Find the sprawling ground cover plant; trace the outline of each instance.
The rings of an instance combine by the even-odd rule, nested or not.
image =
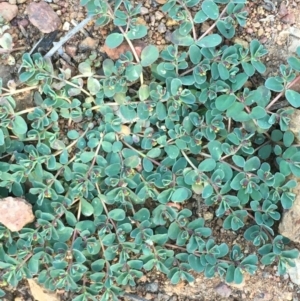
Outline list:
[[[72,300],[117,300],[125,285],[135,286],[137,281],[145,272],[155,269],[167,275],[173,285],[182,280],[192,282],[196,272],[204,272],[206,277],[222,276],[227,282],[241,283],[245,272],[254,274],[260,262],[265,265],[276,262],[282,274],[298,255],[298,251],[286,248],[288,240],[274,232],[275,224],[280,218],[282,209],[290,209],[296,196],[292,191],[297,182],[289,176],[300,177],[300,154],[289,126],[291,108],[274,109],[274,104],[284,95],[293,107],[300,107],[300,95],[290,88],[299,80],[300,60],[295,57],[289,58],[287,66],[280,66],[280,76],[268,78],[264,85],[250,89],[244,86],[250,78],[266,70],[261,58],[268,52],[257,40],[251,41],[249,49],[223,42],[235,36],[235,27],[245,25],[244,1],[208,0],[168,1],[161,9],[180,24],[173,33],[170,45],[160,52],[155,45],[148,45],[138,57],[132,42],[147,36],[147,27],[136,22],[140,7],[126,0],[114,1],[113,5],[105,1],[81,0],[90,15],[95,15],[97,25],[104,25],[111,21],[120,29],[107,37],[106,44],[113,49],[126,40],[133,52],[124,53],[117,62],[107,59],[102,63],[103,75],[96,74],[91,60],[80,63],[78,76],[72,77],[68,71],[54,69],[50,61],[39,54],[24,54],[20,81],[36,91],[34,95],[35,106],[22,111],[16,110],[16,102],[9,92],[2,94],[0,112],[0,182],[2,198],[8,195],[23,197],[32,204],[36,220],[18,232],[12,232],[0,225],[0,266],[3,280],[14,286],[22,279],[37,276],[39,283],[49,290],[64,289],[75,293]],[[185,205],[194,194],[201,196],[203,204],[214,207],[216,218],[222,219],[224,229],[243,232],[245,238],[257,247],[254,253],[245,255],[241,246],[235,245],[231,248],[225,243],[216,243],[212,236],[212,229],[205,226],[204,218],[197,218]],[[198,37],[196,24],[211,21],[209,30]],[[190,9],[196,5],[199,9],[193,17]]]

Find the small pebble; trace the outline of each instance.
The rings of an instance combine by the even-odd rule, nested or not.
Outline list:
[[[147,292],[151,292],[154,293],[158,291],[159,287],[158,282],[151,282],[153,283],[149,283],[145,285],[145,289]]]
[[[63,28],[61,28],[65,31],[69,31],[70,29],[70,23],[68,22],[66,22],[63,24]]]
[[[156,11],[155,14],[155,19],[159,21],[164,17],[164,14],[162,12],[158,11]]]
[[[257,35],[260,37],[261,36],[265,33],[264,32],[263,28],[259,28]]]
[[[88,37],[86,38],[80,43],[79,48],[80,50],[84,51],[89,50],[93,50],[97,48],[99,40],[98,42],[97,40],[90,38],[92,37]]]
[[[166,25],[164,23],[160,23],[158,27],[157,28],[158,32],[161,33],[165,33],[166,31]]]
[[[29,21],[27,19],[23,19],[18,21],[18,25],[24,27],[25,28],[29,25]]]
[[[214,288],[216,292],[217,293],[221,296],[227,298],[231,295],[232,290],[229,286],[222,282],[220,283]]]
[[[284,300],[293,300],[293,292],[285,292],[284,295]]]
[[[149,9],[145,7],[141,7],[141,11],[140,9],[141,15],[145,15],[149,13]]]

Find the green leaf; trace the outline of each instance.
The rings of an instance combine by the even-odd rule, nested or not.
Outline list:
[[[188,199],[192,196],[192,193],[188,188],[184,187],[179,187],[181,188],[177,188],[173,193],[171,197],[171,200],[174,202],[182,202]]]
[[[200,62],[202,55],[201,56],[201,51],[199,47],[195,45],[191,45],[189,49],[189,55],[192,62],[192,63],[196,65],[197,64]]]
[[[214,160],[219,160],[221,157],[223,152],[222,148],[222,144],[218,141],[211,141],[207,144],[211,155]]]
[[[4,134],[2,129],[0,129],[0,146],[4,145],[5,143],[5,139]]]
[[[105,43],[108,47],[114,49],[112,48],[117,48],[123,42],[124,38],[123,34],[119,33],[113,33],[109,35],[108,35],[106,39]]]
[[[291,90],[289,89],[285,91],[285,96],[288,101],[293,107],[298,108],[300,107],[300,93],[297,92],[293,90]]]
[[[246,161],[244,167],[244,171],[248,172],[249,171],[254,171],[258,169],[259,169],[261,163],[260,162],[259,158],[255,156],[256,157],[253,157]]]
[[[74,140],[78,138],[79,138],[80,135],[79,134],[76,130],[70,130],[69,132],[68,130],[67,136],[69,139]]]
[[[208,48],[215,47],[219,45],[222,41],[222,37],[218,34],[212,34],[205,37],[200,40],[197,40],[196,43],[199,47]]]
[[[240,268],[237,267],[234,272],[234,282],[237,284],[241,284],[243,281],[243,275],[240,269]]]
[[[0,46],[5,49],[11,49],[12,47],[12,36],[8,33],[4,33],[4,35],[3,33],[1,37],[0,35]]]
[[[136,25],[135,27],[128,32],[127,37],[131,40],[140,39],[147,35],[147,27],[144,25]]]
[[[96,152],[89,152],[85,151],[80,154],[80,158],[83,163],[87,163],[93,160],[94,159],[96,154],[94,153]]]
[[[105,59],[102,64],[102,68],[103,68],[104,75],[108,77],[112,75],[114,66],[114,62],[110,59]]]
[[[144,67],[150,66],[151,65],[158,59],[159,55],[159,51],[157,47],[152,45],[148,45],[142,50],[141,57],[141,65]]]
[[[81,207],[81,211],[84,216],[90,216],[94,213],[94,209],[92,205],[85,199],[84,198],[80,198]]]
[[[135,168],[140,164],[140,160],[139,156],[136,155],[134,156],[129,157],[124,160],[124,165],[131,168]]]
[[[150,216],[150,213],[148,209],[147,208],[143,208],[141,209],[134,214],[134,218],[139,221],[141,222],[145,220],[149,220]]]
[[[209,172],[215,169],[216,165],[216,161],[212,158],[210,158],[203,160],[199,165],[199,167],[198,167],[200,171],[205,172]]]
[[[99,82],[96,78],[90,77],[89,76],[87,83],[87,87],[91,95],[96,95],[99,91],[101,87],[100,83]]]
[[[86,258],[82,252],[76,249],[73,249],[73,256],[77,263],[84,263],[86,260]]]
[[[193,44],[194,42],[193,38],[189,35],[181,35],[179,29],[177,29],[172,33],[171,38],[171,42],[176,45],[183,46],[189,46]]]
[[[126,215],[124,210],[122,209],[115,209],[111,210],[108,214],[108,217],[116,221],[121,221],[125,219]]]
[[[16,115],[13,120],[12,125],[13,123],[13,131],[18,135],[24,135],[26,133],[28,129],[26,121],[20,116],[18,115]]]
[[[144,101],[148,99],[150,95],[149,86],[144,84],[145,85],[141,85],[139,89],[139,97],[141,101]]]
[[[126,69],[125,73],[127,80],[132,82],[138,79],[140,76],[142,72],[142,66],[139,64],[135,64],[137,65],[129,65]]]
[[[282,83],[283,82],[278,79],[274,77],[271,77],[267,79],[265,83],[265,86],[269,89],[276,92],[280,92],[283,91],[284,87]]]
[[[299,71],[300,71],[300,59],[295,57],[289,57],[287,60],[288,63],[294,70]]]
[[[216,103],[216,108],[221,111],[225,111],[226,110],[235,102],[236,98],[234,95],[227,95],[225,94],[218,97],[217,96]]]
[[[83,62],[79,64],[78,67],[80,73],[87,76],[91,76],[92,74],[92,70],[90,64],[87,62]]]
[[[204,10],[199,10],[196,14],[194,18],[194,22],[197,23],[201,23],[205,22],[208,18],[208,16],[202,11]]]
[[[168,156],[172,159],[176,159],[179,155],[180,152],[177,146],[173,145],[166,145],[168,146],[164,146],[166,147],[164,148]]]
[[[149,152],[148,150],[147,157],[152,158],[156,158],[160,156],[161,154],[161,149],[159,148],[155,148],[151,149]]]
[[[219,17],[219,10],[218,5],[211,0],[205,0],[204,2],[203,0],[201,7],[203,11],[210,19],[215,20]]]

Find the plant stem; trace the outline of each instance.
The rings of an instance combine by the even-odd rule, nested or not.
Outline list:
[[[137,150],[133,147],[127,143],[123,140],[122,139],[123,144],[124,144],[131,149],[135,151],[141,156],[144,158],[146,158],[156,165],[159,166],[163,166],[160,163],[153,159],[148,157],[144,154]]]
[[[217,23],[222,17],[225,13],[230,2],[229,2],[223,10],[216,21],[201,35],[197,41],[201,40],[202,39],[207,35],[208,35],[209,32],[214,29]],[[187,70],[180,74],[180,76],[183,76],[193,71],[198,65],[195,66]]]
[[[195,171],[199,172],[199,174],[203,174],[204,173],[200,171],[191,161],[184,151],[181,151],[181,152],[185,158],[191,166]],[[207,177],[207,182],[211,185],[217,194],[219,193],[219,188],[208,178]]]
[[[131,41],[127,36],[127,34],[120,25],[118,27],[120,31],[123,35],[131,49],[137,63],[140,63],[140,60],[138,55],[134,47],[134,46]],[[104,0],[108,8],[112,19],[114,19],[114,13],[110,5],[107,0]],[[141,85],[143,85],[144,80],[143,79],[143,73],[141,73],[140,78]]]
[[[60,49],[62,45],[63,45],[74,35],[79,31],[87,24],[93,19],[93,16],[89,16],[82,21],[65,35],[60,41],[54,44],[54,45],[50,51],[48,51],[44,57],[45,58],[49,58],[54,55],[56,51]]]
[[[100,133],[100,140],[97,146],[95,153],[95,155],[92,161],[88,171],[87,174],[87,176],[89,176],[91,171],[92,171],[93,166],[94,167],[97,157],[99,151],[103,141],[104,133]]]
[[[16,94],[25,92],[38,88],[38,86],[30,86],[32,87],[28,87],[24,88],[9,92],[1,94],[0,93],[0,97],[8,96]]]
[[[75,140],[64,149],[60,150],[59,150],[52,155],[56,156],[59,155],[65,150],[67,150],[74,146],[78,141],[80,138],[84,137],[90,128],[88,126],[87,128],[81,136],[80,134],[80,137]]]
[[[92,97],[92,95],[87,91],[79,86],[78,86],[75,84],[67,80],[63,79],[60,78],[54,75],[50,74],[49,73],[50,77],[51,77],[60,81],[62,81],[71,86],[81,90],[84,93],[90,97]]]
[[[300,74],[299,76],[295,78],[292,82],[288,84],[285,90],[279,93],[268,105],[266,108],[266,110],[271,108],[280,98],[284,93],[286,89],[292,88],[291,87],[294,85],[299,81],[300,81]]]
[[[102,201],[101,196],[100,198],[101,193],[98,183],[95,184],[98,194],[98,196],[102,204],[104,210],[107,216],[107,218],[108,218],[115,229],[116,231],[117,229],[117,228],[114,222],[110,217],[109,219],[109,212],[104,201]]]
[[[9,53],[16,51],[23,50],[27,48],[25,47],[17,47],[19,48],[7,49],[0,49],[0,54]]]
[[[194,42],[195,41],[197,40],[197,36],[194,24],[193,17],[189,10],[183,2],[179,1],[176,2],[181,5],[187,13],[189,17],[190,21],[192,25],[192,30]]]

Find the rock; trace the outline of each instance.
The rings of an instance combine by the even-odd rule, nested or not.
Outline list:
[[[291,42],[289,47],[288,48],[288,52],[291,53],[296,53],[296,51],[299,46],[299,40],[292,37],[290,37]]]
[[[12,232],[20,231],[26,224],[33,222],[35,218],[32,212],[32,206],[24,199],[17,197],[7,197],[0,200],[0,222]]]
[[[178,21],[174,20],[170,18],[170,19],[167,20],[166,25],[168,27],[173,26],[177,26],[179,24]]]
[[[125,136],[129,136],[131,134],[131,130],[129,126],[125,125],[121,125],[121,129],[119,133]]]
[[[203,217],[205,221],[209,221],[213,219],[214,215],[212,212],[207,211],[207,213],[206,211],[203,215]]]
[[[271,294],[267,293],[261,293],[257,295],[256,295],[254,299],[254,301],[270,301],[274,298],[273,297]]]
[[[295,19],[295,15],[293,13],[289,13],[282,18],[281,19],[282,22],[288,24],[294,24],[296,20]]]
[[[75,57],[76,56],[77,48],[76,46],[72,45],[66,45],[65,50],[67,54],[71,57]]]
[[[21,26],[25,28],[29,25],[29,21],[26,19],[22,19],[18,21],[18,26]]]
[[[294,284],[299,285],[300,285],[300,255],[298,258],[294,260],[295,262],[295,267],[291,267],[287,266],[287,272],[289,275],[290,279]]]
[[[14,18],[15,18],[18,13],[18,7],[16,5],[7,3],[8,2],[1,2],[0,5],[0,15],[8,22],[9,22]]]
[[[166,25],[164,23],[160,23],[158,27],[157,26],[157,31],[160,33],[165,33],[166,31]]]
[[[149,283],[145,285],[145,289],[147,292],[151,292],[154,293],[158,292],[159,286],[157,282],[151,282],[153,283]]]
[[[148,301],[148,300],[144,298],[134,294],[130,294],[126,293],[124,295],[124,300],[127,301]]]
[[[47,2],[41,2],[37,3],[35,2],[31,2],[27,7],[27,14],[28,12],[30,22],[35,26],[42,32],[45,33],[49,33],[54,31],[60,27],[61,26],[61,22],[58,16],[51,7],[51,6],[46,3]]]
[[[155,18],[158,22],[159,21],[164,17],[164,14],[160,11],[156,11],[155,14]]]
[[[290,129],[293,133],[295,137],[296,143],[300,143],[300,110],[294,108],[290,106],[285,108],[286,109],[290,109],[294,111],[292,115],[288,115],[290,116],[290,125],[289,123]],[[296,85],[291,88],[291,89],[296,91],[299,92],[300,92],[300,90],[297,88],[300,88],[300,86],[296,86]],[[295,192],[297,196],[297,193],[300,189],[300,187],[296,187],[297,191],[295,191]],[[300,219],[300,214],[299,217]],[[299,202],[300,204],[300,201]]]
[[[231,294],[232,290],[229,286],[222,282],[220,283],[214,288],[217,293],[221,296],[225,298],[229,298],[229,297]]]
[[[27,1],[29,0],[17,0],[17,4],[21,4],[26,2]]]
[[[157,300],[160,301],[168,301],[170,298],[170,296],[166,294],[158,293]]]
[[[288,14],[288,11],[285,3],[283,2],[281,2],[278,12],[278,15],[282,17]]]
[[[300,39],[300,29],[295,27],[289,27],[288,30],[289,34]]]
[[[70,23],[68,22],[64,22],[62,29],[65,31],[69,31],[70,29]]]
[[[162,5],[166,3],[168,1],[166,0],[155,0],[156,3],[157,1],[157,3]]]
[[[263,35],[264,33],[264,29],[263,28],[259,28],[258,32],[257,33],[257,34],[259,37]]]
[[[281,221],[279,225],[279,233],[284,236],[295,242],[300,243],[300,189],[299,182],[297,182],[297,185],[292,191],[296,196],[295,200],[291,208],[285,212],[283,214]],[[290,126],[290,130],[294,133],[295,137],[296,143],[299,143],[300,118],[299,111],[300,110],[296,110],[291,117]]]
[[[95,41],[97,40],[90,38],[92,37],[88,37],[86,38],[80,43],[79,47],[80,51],[95,50],[97,48],[99,41]]]
[[[171,40],[172,35],[171,31],[168,30],[165,34],[165,40],[170,42]]]
[[[140,17],[139,16],[136,20],[136,24],[139,25],[145,25],[148,29],[148,24],[145,20],[144,18]]]
[[[12,79],[12,74],[14,73],[13,69],[9,66],[2,64],[0,64],[0,78],[2,78],[3,86],[5,87],[9,81],[10,80]]]
[[[293,300],[293,292],[284,292],[283,296],[284,300]]]
[[[141,15],[145,15],[149,13],[149,9],[145,7],[141,7],[141,11],[140,9]]]
[[[239,44],[245,48],[248,48],[249,47],[249,43],[246,41],[240,38],[237,37],[233,39],[233,41],[235,44]]]
[[[44,300],[51,301],[59,301],[60,299],[55,293],[49,292],[48,292],[35,281],[36,280],[31,279],[27,279],[30,289],[31,293],[33,296],[35,300],[40,301],[46,301]]]
[[[10,0],[8,1],[9,3],[10,4],[14,5],[18,2],[16,0]]]
[[[113,60],[117,60],[120,56],[122,54],[126,52],[126,51],[130,51],[131,53],[131,49],[127,42],[128,41],[124,41],[119,47],[113,49],[109,48],[106,44],[101,48],[101,51],[106,53],[108,57],[112,59]],[[132,41],[133,45],[138,56],[140,57],[142,51],[146,46],[146,44],[142,41]]]

